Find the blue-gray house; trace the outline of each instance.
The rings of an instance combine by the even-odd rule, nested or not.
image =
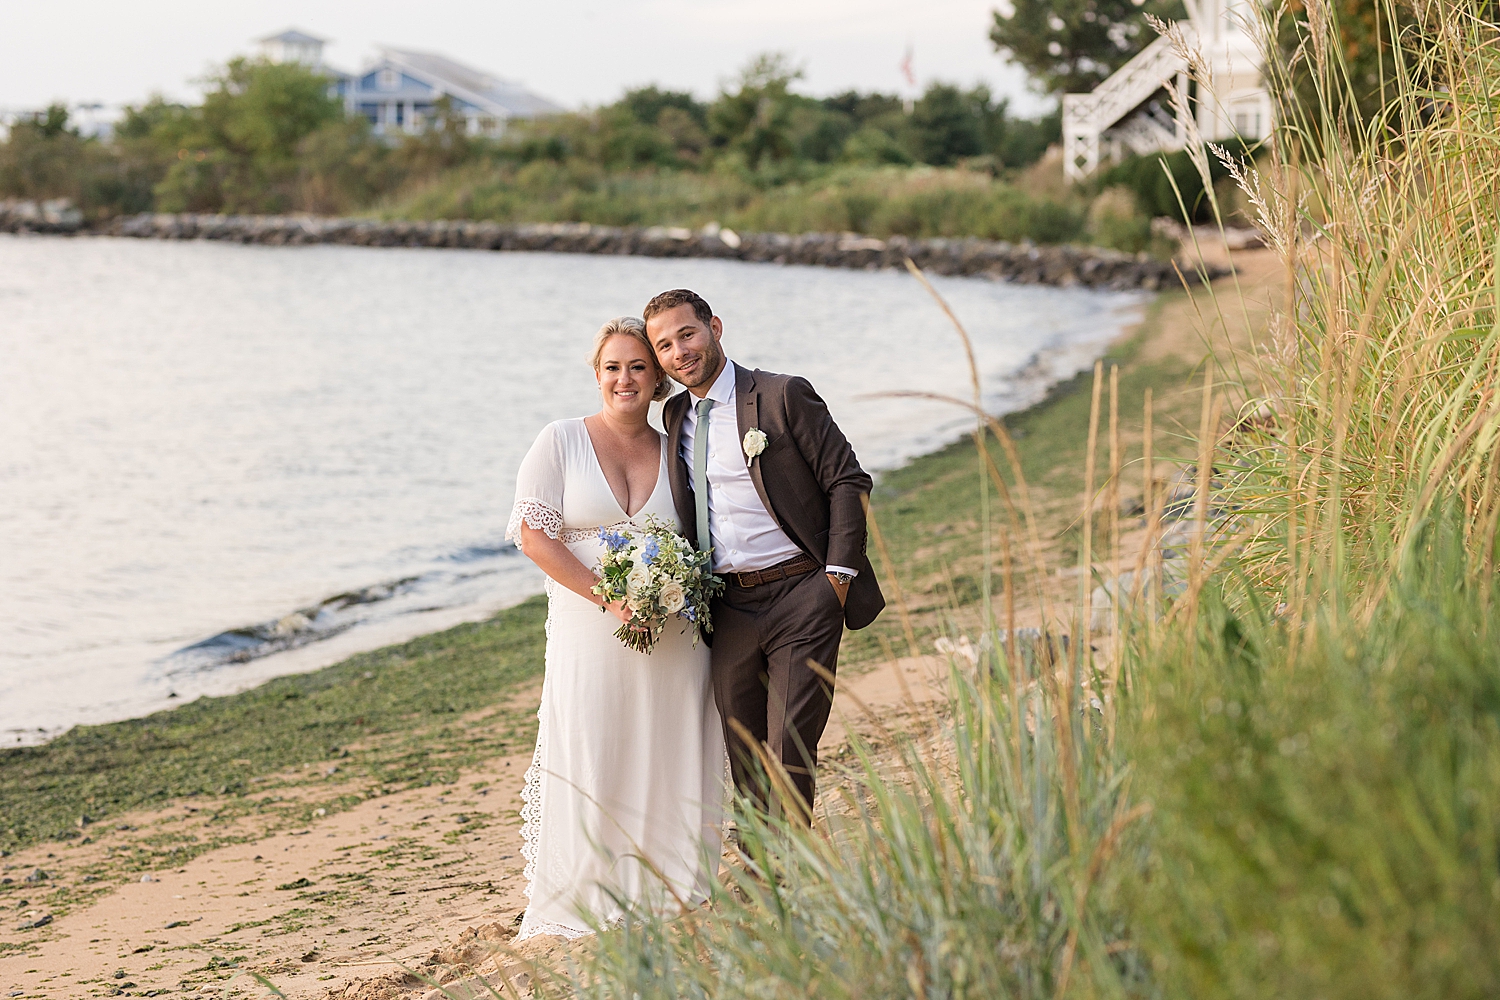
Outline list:
[[[297,61],[328,74],[334,81],[334,89],[343,98],[347,113],[366,116],[378,133],[419,132],[431,118],[441,97],[449,98],[455,111],[464,117],[469,134],[498,135],[511,119],[527,119],[561,112],[566,109],[512,81],[500,78],[438,54],[386,47],[357,74],[344,73],[326,65],[321,58],[325,40],[293,29],[259,40],[263,54],[274,61]]]

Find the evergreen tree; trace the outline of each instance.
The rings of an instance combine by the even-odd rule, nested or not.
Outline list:
[[[991,110],[988,91],[981,95],[967,94],[949,84],[933,83],[914,105],[909,125],[910,147],[914,156],[922,162],[942,166],[950,165],[961,158],[980,155],[986,151],[986,125]]]
[[[768,53],[756,57],[741,74],[737,88],[732,92],[726,91],[710,106],[708,117],[710,132],[717,144],[741,152],[750,166],[755,167],[789,158],[794,154],[791,113],[794,103],[789,92],[790,85],[804,75],[784,54]]]

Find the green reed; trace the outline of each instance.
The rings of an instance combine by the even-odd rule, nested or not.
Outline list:
[[[1305,99],[1284,105],[1275,154],[1240,181],[1285,275],[1271,322],[1251,364],[1219,372],[1241,404],[1231,420],[1205,422],[1204,444],[1213,454],[1216,517],[1202,525],[1218,569],[1195,582],[1196,620],[1127,643],[1128,666],[1144,681],[1121,732],[1138,779],[1135,791],[1154,803],[1148,866],[1132,883],[1132,924],[1164,996],[1450,997],[1492,995],[1500,981],[1500,887],[1495,816],[1500,814],[1500,658],[1495,655],[1494,563],[1500,334],[1496,240],[1500,230],[1500,133],[1495,116],[1497,33],[1490,5],[1461,2],[1415,6],[1407,23],[1382,3],[1388,22],[1412,24],[1391,51],[1385,112],[1360,126],[1333,5],[1307,3],[1296,68],[1267,55],[1275,81],[1289,94],[1296,75]]]
[[[1500,987],[1500,656],[1493,639],[1500,624],[1492,581],[1472,581],[1461,506],[1450,500],[1420,531],[1425,557],[1409,566],[1374,602],[1368,623],[1347,611],[1374,581],[1354,573],[1301,625],[1248,597],[1243,580],[1217,579],[1205,591],[1196,628],[1164,631],[1160,641],[1129,644],[1143,683],[1122,722],[1121,741],[1133,763],[1134,794],[1153,804],[1147,863],[1129,877],[1131,933],[1149,957],[1157,987],[1163,996],[1381,998],[1493,996]]]

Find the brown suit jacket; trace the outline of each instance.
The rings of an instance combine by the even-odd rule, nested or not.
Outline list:
[[[758,428],[768,436],[764,451],[750,462],[750,475],[763,504],[794,544],[820,563],[845,566],[858,570],[845,603],[845,623],[851,630],[868,626],[884,607],[884,600],[866,552],[866,520],[863,501],[873,485],[820,397],[805,378],[736,367],[737,416],[740,441],[750,428]],[[681,457],[681,433],[691,394],[683,391],[666,401],[663,414],[668,437],[670,482],[676,509],[686,537],[696,545],[696,511],[689,464]]]

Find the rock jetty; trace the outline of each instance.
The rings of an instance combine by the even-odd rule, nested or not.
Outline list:
[[[419,247],[717,259],[875,270],[903,267],[907,257],[929,273],[1068,287],[1157,290],[1181,283],[1173,263],[1096,247],[1020,244],[971,238],[874,238],[852,234],[738,233],[712,225],[703,229],[615,227],[576,223],[522,224],[464,221],[421,221],[295,216],[241,216],[178,214],[142,214],[86,224],[76,211],[61,203],[0,202],[0,232],[79,233],[153,239],[214,240],[267,245],[333,244],[376,247]],[[1183,276],[1194,282],[1198,276],[1184,268]]]

